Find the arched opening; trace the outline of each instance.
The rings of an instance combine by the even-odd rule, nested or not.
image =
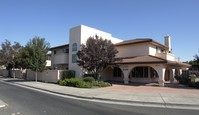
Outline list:
[[[158,72],[157,74],[156,70],[149,66],[138,66],[134,68],[133,68],[130,73],[129,76],[131,82],[158,82],[158,77],[159,79]]]
[[[107,67],[102,73],[101,77],[103,81],[122,81],[123,82],[124,75],[123,74],[122,70],[118,67],[113,67],[109,66],[111,67]]]
[[[167,67],[165,71],[165,79],[163,80],[167,81],[170,81],[170,71],[168,67]]]

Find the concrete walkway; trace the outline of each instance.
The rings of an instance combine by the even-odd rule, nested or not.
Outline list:
[[[133,104],[148,105],[163,107],[176,108],[199,109],[199,93],[191,93],[192,92],[186,93],[170,93],[158,92],[154,93],[153,91],[149,92],[141,91],[133,91],[111,90],[111,88],[114,89],[114,84],[112,87],[102,88],[96,88],[90,89],[78,88],[63,86],[56,84],[40,82],[29,81],[17,79],[9,78],[2,78],[1,76],[0,81],[3,82],[13,84],[21,85],[22,86],[34,88],[62,95],[72,96],[80,98],[100,100],[116,102],[121,102]],[[134,87],[129,86],[125,86],[131,89]],[[156,87],[157,89],[159,88],[163,88],[164,90],[164,87]],[[199,90],[195,89],[196,91],[197,92]],[[174,89],[177,90],[179,89]]]

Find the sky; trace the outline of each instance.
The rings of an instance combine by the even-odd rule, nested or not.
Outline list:
[[[123,40],[127,40],[139,38],[151,38],[163,44],[164,44],[164,36],[168,35],[171,36],[171,43],[174,55],[182,61],[186,61],[193,60],[193,56],[199,53],[199,0],[0,0],[0,41],[1,43],[8,39],[13,43],[15,41],[24,46],[28,41],[36,36],[46,39],[51,45],[51,47],[66,44],[69,42],[69,29],[81,24],[95,28],[106,32],[112,34],[112,36]]]

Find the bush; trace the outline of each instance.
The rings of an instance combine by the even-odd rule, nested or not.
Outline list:
[[[84,80],[83,81],[91,83],[95,82],[95,79],[92,77],[86,77],[82,79]]]
[[[76,87],[83,88],[91,88],[93,85],[90,83],[82,81],[79,81],[76,85]]]
[[[90,88],[94,85],[90,84],[92,83],[84,82],[83,79],[77,78],[73,78],[67,79],[67,78],[63,80],[59,80],[58,83],[58,84],[66,86],[69,86],[83,88]]]
[[[62,78],[63,80],[67,78],[75,78],[75,71],[71,70],[66,70],[62,72]]]
[[[111,84],[107,82],[101,82],[103,81],[99,82],[95,81],[97,82],[93,82],[93,86],[103,87],[107,87],[112,85]]]
[[[94,79],[94,74],[84,74],[83,78],[84,77],[93,77]]]

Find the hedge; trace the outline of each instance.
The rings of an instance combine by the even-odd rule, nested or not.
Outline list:
[[[179,83],[187,85],[191,87],[199,88],[199,82],[195,82],[195,77],[187,77],[179,76],[174,77],[179,81]]]
[[[69,86],[83,88],[90,88],[94,85],[90,84],[92,83],[84,82],[83,79],[77,78],[72,78],[68,79],[60,80],[59,79],[58,84],[65,86]]]
[[[75,71],[71,70],[66,70],[62,72],[62,80],[66,79],[67,78],[75,78]]]
[[[92,77],[86,77],[82,79],[84,80],[83,81],[91,83],[95,82],[95,79]]]
[[[58,83],[59,84],[65,86],[69,86],[83,88],[90,88],[94,86],[100,87],[104,87],[111,86],[111,84],[107,82],[98,82],[94,80],[95,79],[91,77],[87,77],[83,79],[79,78],[71,78],[69,79],[67,78],[63,80],[59,80]]]

